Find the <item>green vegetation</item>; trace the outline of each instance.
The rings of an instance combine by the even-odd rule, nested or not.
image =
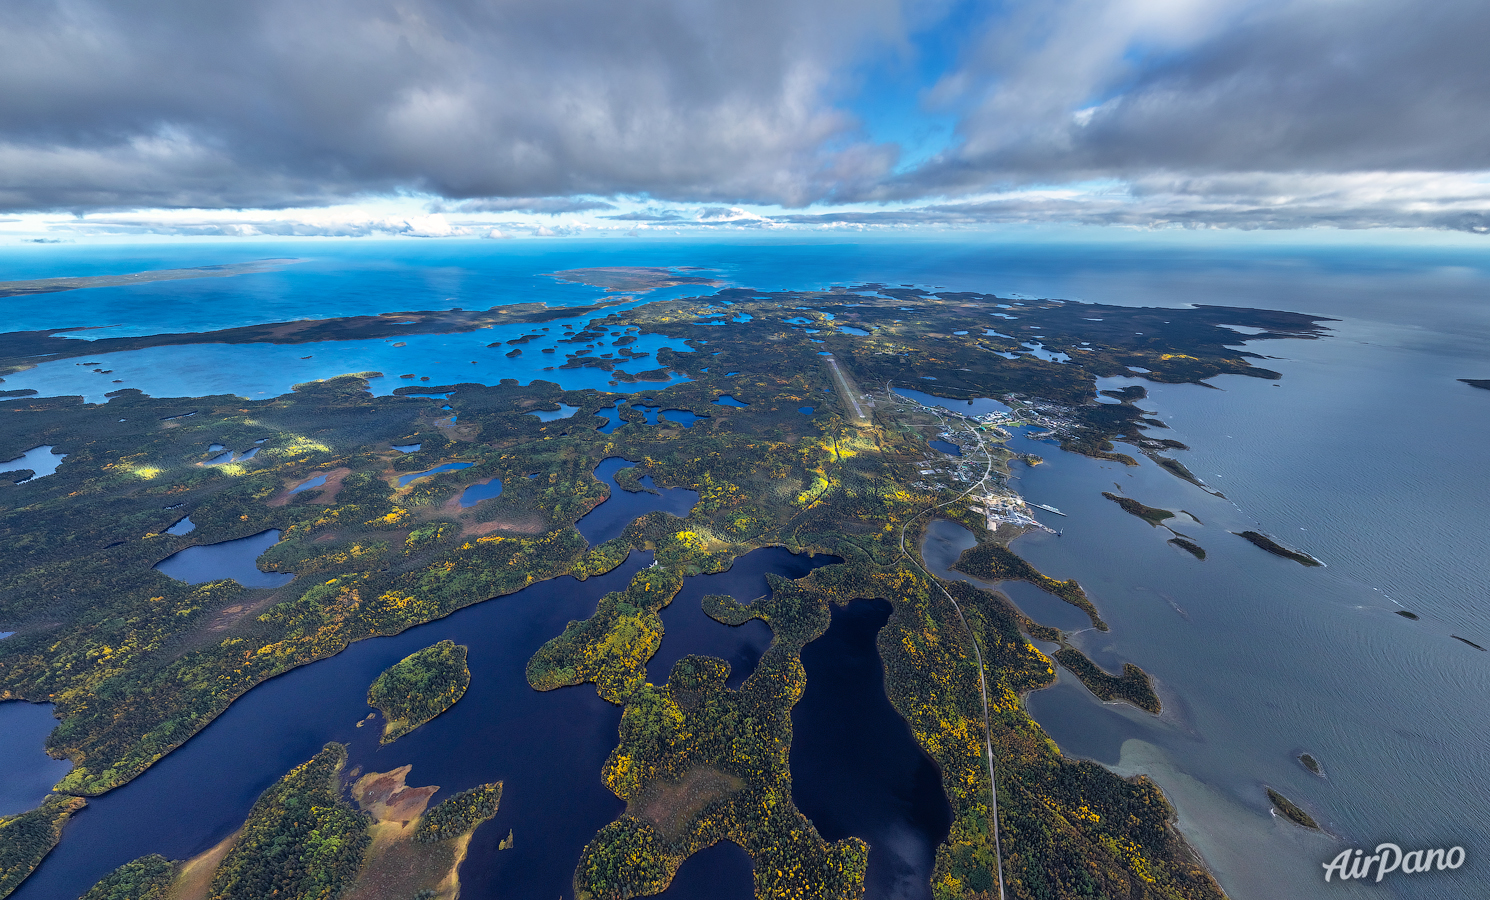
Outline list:
[[[1272,788],[1267,788],[1267,794],[1275,809],[1283,816],[1289,820],[1305,828],[1320,830],[1316,821],[1304,810]]]
[[[1148,675],[1140,668],[1130,663],[1125,663],[1122,677],[1111,675],[1096,665],[1080,651],[1070,647],[1065,647],[1056,653],[1056,659],[1079,678],[1092,693],[1104,702],[1123,701],[1156,715],[1161,712],[1160,700],[1154,691]]]
[[[368,703],[380,711],[386,720],[380,743],[386,744],[430,721],[454,705],[463,695],[470,682],[470,672],[466,664],[467,647],[445,640],[410,655],[381,673],[369,688]]]
[[[1237,534],[1256,546],[1268,552],[1294,561],[1309,567],[1318,567],[1324,564],[1306,553],[1288,548],[1278,543],[1269,537],[1256,531],[1246,531]]]
[[[1131,464],[1116,439],[1155,457],[1176,443],[1147,436],[1154,424],[1132,402],[1096,403],[1096,379],[1148,368],[1151,382],[1192,382],[1223,373],[1277,377],[1248,363],[1227,323],[1266,329],[1272,337],[1314,337],[1320,320],[1286,313],[1218,308],[1151,310],[1027,300],[1019,313],[1051,350],[1084,346],[1067,365],[1037,360],[1013,343],[983,335],[992,296],[876,286],[871,293],[722,290],[717,297],[551,310],[537,304],[258,325],[199,335],[153,335],[80,342],[53,332],[0,334],[0,375],[50,358],[192,343],[286,343],[430,334],[590,316],[560,366],[592,366],[640,392],[566,391],[549,382],[423,386],[373,398],[362,375],[302,385],[280,398],[154,398],[126,389],[95,405],[72,398],[15,397],[0,405],[0,459],[48,442],[69,455],[54,475],[0,488],[0,627],[17,633],[0,644],[0,699],[51,700],[61,721],[47,747],[75,764],[59,790],[89,796],[121,786],[188,739],[256,684],[370,637],[390,634],[565,573],[584,578],[614,569],[633,548],[655,550],[657,563],[534,656],[528,677],[540,689],[589,682],[623,710],[622,741],[602,774],[628,810],[587,848],[575,879],[590,896],[620,897],[661,888],[690,852],[728,838],[753,855],[760,895],[854,896],[863,877],[862,843],[825,844],[791,802],[787,765],[791,707],[801,690],[800,646],[826,626],[828,603],[882,596],[896,608],[880,639],[890,698],[942,769],[955,817],[951,840],[938,851],[935,888],[939,900],[985,895],[995,873],[974,638],[988,662],[1007,879],[1014,897],[1219,896],[1166,823],[1173,814],[1155,786],[1061,758],[1018,700],[1053,677],[1050,663],[1023,635],[1059,639],[992,593],[959,583],[946,586],[966,610],[972,636],[942,593],[903,558],[932,507],[976,529],[982,542],[960,562],[977,577],[1027,579],[1102,620],[1077,583],[1046,578],[985,530],[959,490],[920,475],[930,418],[879,401],[870,420],[850,419],[818,354],[827,350],[860,386],[931,385],[912,376],[935,371],[938,395],[999,397],[1070,450]],[[345,886],[369,831],[329,785],[337,754],[328,750],[267,793],[216,875],[228,897],[280,885],[282,897]],[[766,545],[845,558],[747,608],[715,597],[708,608],[723,620],[763,619],[776,639],[745,686],[728,690],[718,660],[685,659],[662,686],[647,682],[645,664],[661,640],[660,611],[689,573],[720,571],[739,555]],[[602,458],[637,460],[625,483],[693,488],[701,498],[688,518],[647,515],[614,541],[590,549],[572,525],[608,493],[590,473]],[[186,586],[151,568],[180,549],[255,534],[274,527],[282,536],[259,565],[299,576],[278,590],[248,590],[230,581]],[[643,425],[640,403],[708,414],[689,429]],[[503,494],[467,510],[453,502],[468,483],[502,478]],[[654,333],[709,352],[634,354],[629,344]],[[261,450],[252,461],[202,467],[209,443]],[[995,483],[1009,474],[997,428],[967,434],[985,443]],[[25,816],[54,842],[58,800]],[[473,465],[397,486],[397,478],[454,460]],[[624,426],[601,435],[596,411],[618,403]],[[578,405],[574,417],[542,423],[528,411]],[[184,513],[198,526],[184,537],[164,533]],[[436,401],[409,393],[445,392],[459,424]],[[288,489],[320,473],[323,486],[293,495]],[[614,357],[580,348],[613,337]],[[6,855],[1,877],[26,874]],[[748,407],[713,406],[727,392]],[[812,319],[815,337],[786,319]],[[30,844],[3,843],[18,859]],[[750,322],[714,323],[744,311]],[[669,370],[692,380],[667,385]]]
[[[1102,496],[1116,503],[1126,512],[1147,521],[1150,525],[1156,527],[1163,524],[1165,520],[1173,518],[1175,514],[1165,509],[1150,507],[1138,501],[1109,492],[1103,492]]]
[[[345,746],[330,743],[317,756],[293,770],[264,793],[254,805],[238,839],[215,872],[209,893],[210,900],[260,900],[271,897],[287,900],[318,900],[336,897],[355,877],[369,842],[367,816],[356,811],[341,795],[339,777],[346,760]]]
[[[48,797],[40,807],[30,811],[0,818],[0,900],[7,896],[16,889],[60,840],[62,829],[69,817],[86,804],[81,798],[67,797],[54,794]]]
[[[428,843],[449,840],[468,834],[497,813],[503,787],[499,782],[476,787],[453,795],[422,816],[415,830],[413,840],[417,843]]]
[[[178,867],[158,854],[152,854],[124,864],[99,880],[80,900],[169,900],[171,887],[177,875]]]
[[[1009,580],[1026,581],[1054,595],[1087,613],[1096,628],[1105,631],[1109,629],[1078,583],[1074,580],[1058,581],[1045,575],[1002,545],[990,542],[982,543],[964,552],[955,565],[955,569],[984,580],[995,582]]]
[[[1308,753],[1304,753],[1297,756],[1302,765],[1312,773],[1318,776],[1323,776],[1323,771],[1322,767],[1315,757]]]
[[[1203,547],[1192,541],[1183,537],[1177,536],[1170,539],[1167,543],[1171,544],[1190,553],[1198,559],[1202,560],[1206,559],[1207,554]]]

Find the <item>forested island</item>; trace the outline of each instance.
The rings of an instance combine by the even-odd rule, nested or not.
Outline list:
[[[282,323],[209,334],[123,338],[116,350],[204,341],[285,343],[518,326],[582,315],[555,367],[601,369],[619,386],[674,372],[688,379],[637,391],[565,390],[550,382],[419,386],[374,398],[363,374],[298,385],[285,396],[157,398],[122,389],[97,406],[72,398],[19,397],[0,404],[0,460],[46,443],[68,454],[55,474],[0,488],[0,630],[0,697],[53,702],[60,722],[47,747],[75,764],[44,807],[0,822],[26,839],[2,842],[0,898],[44,857],[71,809],[133,780],[261,682],[375,636],[392,634],[549,578],[609,573],[634,551],[653,551],[656,561],[532,657],[528,680],[538,690],[587,683],[623,711],[618,745],[597,777],[628,805],[575,862],[578,895],[619,899],[662,890],[689,854],[728,838],[754,858],[757,896],[857,897],[867,853],[858,839],[826,843],[791,801],[788,763],[790,710],[804,687],[800,648],[828,627],[830,604],[881,597],[895,607],[880,639],[889,698],[941,771],[954,819],[932,876],[938,899],[985,897],[1000,873],[1012,898],[1221,897],[1220,889],[1172,827],[1173,810],[1153,783],[1062,757],[1022,708],[1021,696],[1054,680],[1054,665],[1025,636],[1043,630],[989,590],[934,580],[910,560],[932,509],[972,530],[980,541],[958,564],[979,579],[1028,581],[1075,605],[1105,630],[1098,608],[1076,582],[1050,579],[1006,547],[1022,528],[993,519],[992,507],[1019,499],[1008,485],[1007,427],[1037,425],[1064,449],[1126,465],[1176,448],[1133,401],[1098,403],[1094,379],[1142,369],[1150,381],[1186,384],[1226,372],[1270,379],[1225,323],[1267,330],[1266,339],[1318,336],[1320,319],[1281,312],[1205,307],[1164,311],[867,285],[852,290],[764,292],[730,287],[700,298],[561,310],[527,306]],[[266,792],[212,875],[212,897],[355,895],[390,828],[347,796],[343,751],[332,745]],[[644,668],[661,640],[660,613],[689,574],[721,571],[746,552],[769,545],[842,558],[748,606],[714,597],[707,611],[721,622],[764,621],[775,639],[740,689],[726,687],[728,665],[707,657],[684,658],[660,684]],[[635,476],[700,495],[686,518],[653,512],[592,548],[573,526],[611,490],[591,474],[603,458],[637,459]],[[297,577],[278,588],[246,588],[229,579],[188,585],[152,567],[185,548],[260,534],[280,530],[258,567]],[[386,716],[413,724],[450,698],[455,645],[411,666],[419,700]],[[1014,412],[996,422],[926,410],[885,390],[891,385],[1004,400]],[[482,820],[496,804],[495,788],[428,811],[406,844]],[[34,365],[34,354],[87,352],[50,331],[0,340],[0,371]],[[103,898],[178,874],[180,862],[144,858],[97,888]],[[1016,316],[1071,362],[1045,361],[990,329]],[[1095,671],[1100,690],[1148,709],[1147,678]],[[928,426],[954,429],[967,452],[958,461],[929,461]],[[985,739],[995,750],[1003,857],[995,855]],[[695,352],[625,353],[637,334],[667,335]],[[502,494],[467,508],[453,502],[468,485],[501,478]],[[202,465],[211,444],[258,453],[223,465]],[[648,420],[645,407],[693,412],[691,427]],[[575,415],[547,422],[529,413],[562,405]],[[990,697],[986,733],[980,679]],[[185,511],[195,530],[174,533]]]
[[[466,664],[467,648],[447,639],[413,654],[381,673],[369,688],[368,703],[382,714],[385,721],[381,743],[387,744],[433,719],[455,704],[468,688],[471,676]]]

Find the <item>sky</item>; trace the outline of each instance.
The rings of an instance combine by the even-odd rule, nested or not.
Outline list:
[[[1490,237],[1490,4],[1477,0],[1012,0],[628,0],[254,0],[232,4],[165,0],[9,0],[0,6],[0,239],[66,240],[105,235],[294,235],[470,237],[802,231],[942,232],[1031,225],[1257,230],[1402,228]]]

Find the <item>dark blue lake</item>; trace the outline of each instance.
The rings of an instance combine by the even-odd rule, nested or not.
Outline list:
[[[189,547],[175,553],[155,565],[156,569],[173,578],[192,584],[198,584],[224,579],[231,579],[248,588],[270,588],[282,586],[293,579],[293,574],[263,572],[254,561],[279,540],[280,530],[270,529],[255,535],[219,543]]]
[[[735,560],[731,568],[722,573],[690,577],[670,604],[661,611],[665,635],[660,648],[648,663],[648,680],[655,684],[664,683],[677,660],[691,654],[705,654],[723,659],[732,664],[727,686],[737,688],[753,671],[770,643],[772,635],[770,628],[761,620],[751,620],[739,626],[724,625],[704,614],[700,600],[708,594],[728,594],[744,604],[769,594],[767,572],[791,579],[802,578],[815,568],[843,561],[837,557],[822,554],[815,556],[795,555],[780,546],[754,550]]]
[[[397,485],[401,488],[417,479],[445,472],[468,468],[475,464],[468,462],[453,462],[444,464],[422,472],[408,474],[399,477]]]
[[[483,500],[496,498],[501,494],[503,487],[502,481],[498,478],[493,478],[488,481],[472,485],[466,488],[460,496],[459,505],[464,508],[472,507]]]
[[[51,704],[38,704],[21,701],[2,701],[0,705],[0,817],[36,808],[44,799],[53,785],[72,769],[70,761],[53,759],[44,752],[45,740],[59,722],[53,715]]]
[[[611,457],[601,462],[594,471],[595,477],[610,486],[610,496],[578,521],[575,526],[592,547],[619,536],[634,519],[649,512],[662,511],[681,517],[686,516],[698,499],[698,492],[686,489],[656,489],[650,476],[644,476],[637,481],[649,491],[630,492],[615,482],[615,474],[622,469],[637,465],[619,457]]]
[[[663,409],[659,417],[669,423],[680,425],[685,428],[690,428],[697,420],[708,418],[707,416],[700,416],[688,410],[676,409]]]
[[[792,711],[793,737],[790,753],[794,801],[827,841],[857,836],[870,844],[865,899],[873,900],[930,900],[930,879],[936,848],[947,836],[953,818],[937,765],[917,744],[907,723],[891,705],[885,693],[883,666],[875,639],[893,611],[887,600],[854,600],[844,607],[832,606],[832,623],[825,634],[805,646],[800,656],[808,678],[804,694]]]

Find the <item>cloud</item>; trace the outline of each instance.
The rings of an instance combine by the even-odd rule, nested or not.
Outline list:
[[[841,76],[866,48],[897,39],[903,25],[895,0],[760,0],[744,5],[726,0],[644,0],[619,5],[570,0],[497,4],[480,0],[274,0],[245,4],[149,0],[122,6],[97,0],[15,0],[0,13],[0,169],[6,173],[0,207],[19,210],[226,207],[288,208],[405,191],[457,200],[638,194],[690,202],[753,200],[797,205],[829,197],[845,183],[876,180],[894,163],[894,149],[861,146],[854,121],[831,102]]]
[[[1474,0],[1013,0],[971,8],[950,0],[680,0],[505,2],[490,0],[265,0],[250,4],[205,4],[176,0],[13,0],[0,10],[0,211],[87,215],[60,230],[124,233],[461,236],[593,233],[610,229],[965,227],[1009,221],[1250,228],[1407,226],[1480,231],[1490,210],[1490,57],[1480,46],[1490,29],[1490,5]],[[902,156],[894,140],[869,138],[944,122],[956,122],[945,144]],[[912,82],[900,93],[885,90],[884,72]]]
[[[1052,0],[1018,4],[931,93],[937,103],[963,105],[959,143],[922,168],[875,189],[884,197],[987,190],[990,186],[1061,182],[1093,178],[1145,178],[1156,172],[1229,173],[1477,172],[1490,169],[1490,64],[1481,37],[1490,31],[1490,6],[1476,0],[1451,0],[1425,5],[1399,0]]]
[[[1207,176],[1154,174],[1111,188],[1012,191],[957,203],[909,205],[892,209],[860,209],[823,213],[794,213],[773,217],[777,223],[804,226],[851,226],[963,228],[997,224],[1075,224],[1104,226],[1269,229],[1328,227],[1354,229],[1384,227],[1430,228],[1490,234],[1490,183],[1476,177],[1438,173],[1395,173],[1389,172],[1302,175],[1252,172]]]
[[[453,206],[452,210],[464,213],[493,212],[513,212],[554,215],[587,211],[616,209],[615,204],[594,199],[559,197],[540,198],[487,198],[463,201]]]

